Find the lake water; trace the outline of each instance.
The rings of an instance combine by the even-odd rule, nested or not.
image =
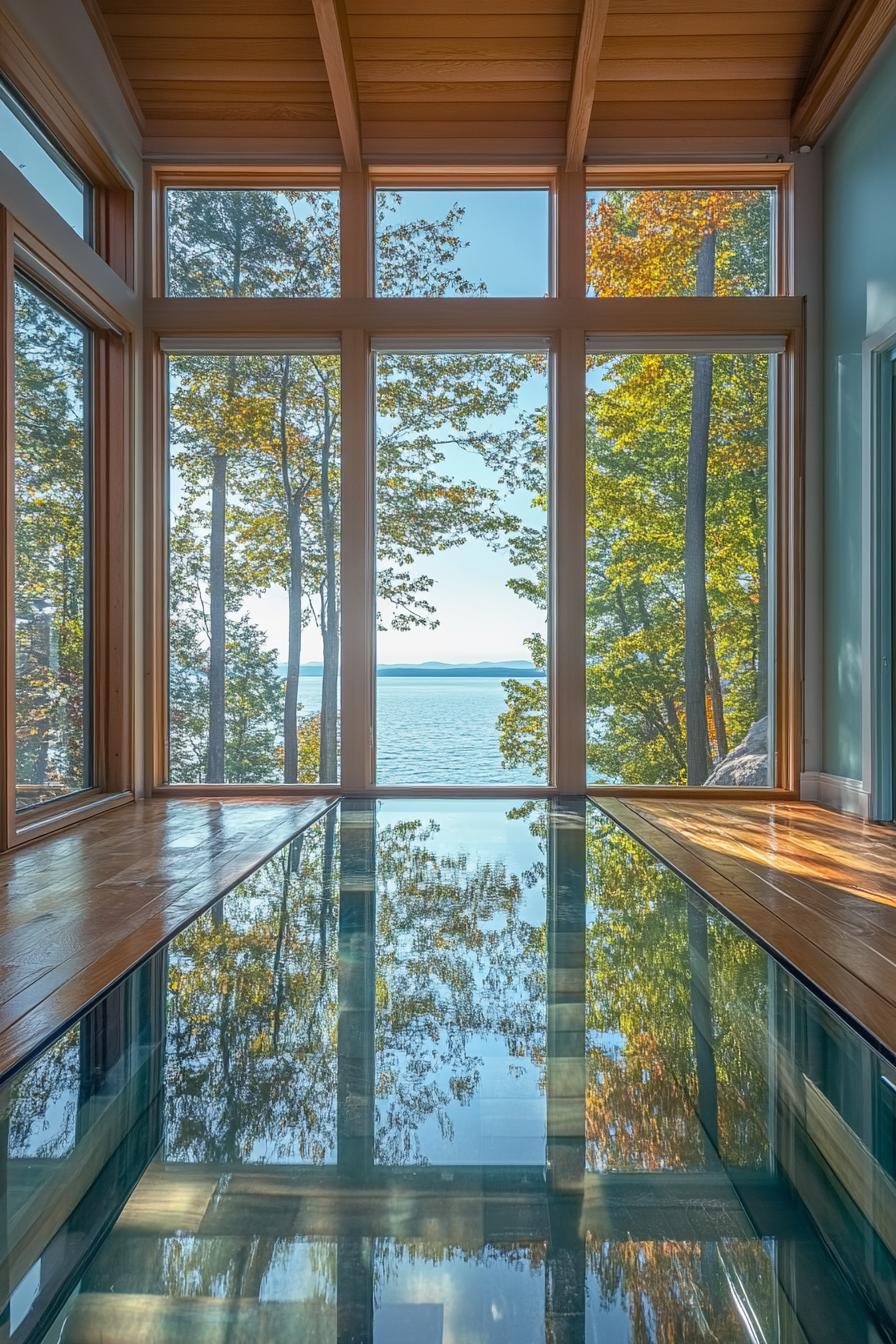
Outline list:
[[[529,767],[502,768],[497,720],[506,706],[501,677],[377,677],[377,782],[383,784],[494,784],[525,785],[540,782]],[[310,677],[301,681],[300,697],[306,713],[319,708],[321,679]]]

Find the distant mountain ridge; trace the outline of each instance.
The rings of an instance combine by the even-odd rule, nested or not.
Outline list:
[[[544,671],[537,669],[531,662],[524,660],[508,660],[500,663],[482,662],[474,664],[455,664],[433,661],[414,664],[381,665],[377,669],[377,677],[526,677],[533,678],[546,676]],[[318,677],[322,675],[323,665],[318,662],[302,664],[301,676]],[[286,676],[287,664],[278,664],[280,675]]]

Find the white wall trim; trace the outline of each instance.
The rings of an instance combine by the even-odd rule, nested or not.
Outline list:
[[[816,771],[802,773],[800,779],[800,800],[815,802],[822,806],[868,820],[871,814],[871,792],[864,785],[863,781]]]

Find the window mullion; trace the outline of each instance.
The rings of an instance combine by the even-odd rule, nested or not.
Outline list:
[[[369,338],[367,331],[353,327],[342,330],[341,379],[342,433],[341,630],[341,786],[346,793],[366,789],[373,783],[375,701],[374,696],[375,600],[374,584],[373,463]],[[366,299],[370,288],[371,206],[367,174],[343,173],[341,188],[341,295],[348,299]]]
[[[551,783],[565,792],[583,792],[585,785],[585,503],[585,330],[566,326],[560,330],[555,354],[552,386],[553,468],[550,527],[551,545],[551,641],[549,693],[551,760]],[[558,173],[556,202],[557,290],[559,298],[580,300],[585,294],[585,178],[582,170]]]
[[[555,358],[553,472],[551,531],[551,632],[550,687],[552,783],[563,792],[581,793],[585,785],[585,335],[583,329],[561,329]]]

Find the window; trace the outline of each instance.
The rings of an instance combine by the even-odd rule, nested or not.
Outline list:
[[[457,169],[376,168],[338,180],[325,169],[169,167],[155,173],[157,287],[150,317],[162,349],[154,376],[162,388],[152,492],[168,528],[153,529],[153,586],[169,600],[153,624],[152,678],[162,726],[149,743],[156,789],[257,785],[385,796],[409,792],[581,793],[626,787],[792,789],[799,775],[799,405],[802,303],[788,292],[789,164],[653,168],[602,167],[583,178],[542,169]]]
[[[90,529],[88,500],[90,477],[90,334],[76,319],[19,276],[15,282],[15,544],[16,812],[83,789],[91,783],[90,602]]]
[[[88,181],[34,117],[8,84],[0,78],[0,149],[47,201],[78,234],[87,241],[91,241],[92,225],[92,193]]]
[[[376,367],[377,701],[377,780],[381,783],[526,783],[545,780],[547,769],[547,506],[548,502],[547,355],[543,352],[380,352]]]
[[[586,460],[587,565],[586,569],[587,743],[589,781],[613,784],[767,786],[773,782],[773,511],[770,506],[773,476],[772,359],[764,353],[612,353],[591,356],[588,368]]]
[[[468,190],[377,190],[375,194],[375,290],[378,295],[397,297],[508,297],[543,296],[549,292],[549,192],[545,189],[476,189]]]
[[[609,188],[589,191],[587,203],[586,263],[588,293],[600,297],[762,296],[775,292],[773,240],[775,193],[767,189],[708,188],[704,189],[662,187],[656,188]]]
[[[330,190],[282,189],[167,188],[166,194],[166,293],[174,297],[331,297],[339,293],[339,192]]]
[[[277,783],[335,781],[338,776],[339,633],[340,403],[338,354],[286,352],[172,354],[169,358],[169,779],[174,782]]]

